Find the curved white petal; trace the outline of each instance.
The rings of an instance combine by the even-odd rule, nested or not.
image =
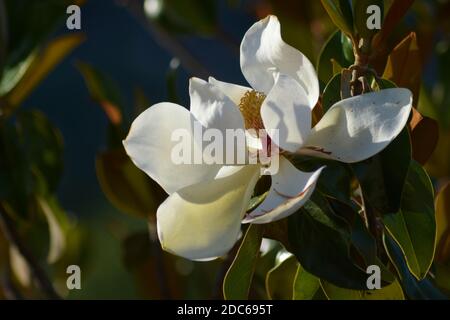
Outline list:
[[[226,129],[244,129],[244,121],[241,113],[235,103],[218,88],[211,84],[199,78],[191,78],[189,83],[190,103],[190,111],[199,122],[206,128],[213,128],[221,130],[224,134]]]
[[[288,216],[296,212],[309,199],[313,192],[323,167],[313,172],[303,172],[295,168],[285,157],[280,157],[280,165],[278,173],[272,176],[272,184],[269,193],[264,201],[254,210],[247,215],[243,221],[243,223],[263,224],[279,220]]]
[[[208,182],[203,182],[184,188],[173,194],[158,208],[157,217],[158,235],[163,248],[172,253],[193,260],[206,259],[221,256],[231,249],[239,237],[241,222],[260,172],[259,165],[237,167],[224,167],[219,173],[216,179]]]
[[[194,128],[195,126],[201,130],[201,124],[195,120],[188,110],[176,104],[164,102],[154,105],[146,110],[137,117],[132,124],[129,134],[123,144],[127,153],[136,166],[142,170],[158,183],[167,193],[171,194],[179,189],[204,180],[213,179],[221,167],[220,165],[192,164],[186,163],[194,163],[193,155],[194,153],[194,144],[198,146],[198,142],[194,137]],[[193,161],[186,161],[180,164],[174,161],[172,153],[176,145],[180,145],[181,140],[177,140],[179,137],[176,133],[183,135],[187,143],[186,147],[192,151],[192,157],[188,157]]]
[[[282,74],[280,74],[272,88],[265,99],[261,107],[261,116],[265,128],[270,136],[282,149],[294,152],[298,151],[307,138],[311,130],[311,111],[306,93],[303,89],[292,77]],[[274,129],[277,130],[277,137],[273,137]]]
[[[365,94],[339,101],[329,109],[323,117],[312,130],[310,135],[300,153],[333,159],[348,163],[362,161],[382,151],[402,130],[407,122],[412,106],[412,94],[408,89],[400,88],[393,88]]]
[[[319,85],[317,76],[313,65],[302,53],[284,42],[281,36],[280,24],[276,16],[269,16],[264,19],[257,22],[247,31],[242,41],[240,51],[240,61],[242,72],[249,83],[255,90],[263,92],[267,94],[274,84],[274,79],[273,75],[279,72],[293,77],[303,88],[307,92],[309,104],[311,110],[315,105],[319,96]]]
[[[251,88],[226,82],[220,81],[212,77],[208,77],[208,82],[218,88],[233,101],[236,105],[237,107],[240,103],[241,99],[245,94],[248,91],[254,90]]]

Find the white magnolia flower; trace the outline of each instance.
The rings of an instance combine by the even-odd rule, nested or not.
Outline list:
[[[328,158],[349,163],[364,160],[381,151],[398,135],[406,123],[411,109],[412,99],[410,91],[406,89],[389,89],[345,99],[332,106],[315,127],[311,129],[311,112],[319,98],[319,84],[313,65],[302,53],[285,43],[281,37],[279,20],[274,16],[270,16],[252,25],[241,42],[241,69],[251,88],[222,82],[210,77],[209,82],[194,78],[190,80],[190,112],[181,106],[170,103],[159,103],[144,111],[134,122],[124,145],[127,152],[135,164],[163,187],[169,196],[157,211],[157,224],[159,239],[164,249],[178,255],[195,260],[213,258],[225,254],[235,243],[239,236],[241,222],[252,223],[268,223],[285,217],[297,211],[311,196],[322,169],[312,172],[300,172],[281,154],[278,173],[272,176],[272,185],[265,200],[254,210],[246,216],[246,211],[256,183],[260,176],[260,165],[225,166],[200,164],[194,165],[175,165],[170,160],[171,151],[175,144],[171,139],[171,133],[177,128],[185,128],[192,133],[194,125],[199,123],[205,128],[221,129],[279,129],[279,148],[285,152],[298,153]]]

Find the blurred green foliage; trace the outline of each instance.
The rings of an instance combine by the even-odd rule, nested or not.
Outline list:
[[[66,6],[74,1],[48,0],[36,1],[0,0],[0,211],[3,219],[11,220],[19,238],[11,240],[4,229],[0,236],[0,272],[27,298],[49,297],[37,283],[49,281],[60,296],[72,298],[109,298],[111,290],[123,291],[124,295],[151,299],[172,298],[347,299],[439,299],[450,296],[450,196],[449,192],[450,160],[450,76],[447,71],[450,63],[450,1],[352,1],[348,0],[284,1],[264,0],[242,4],[229,1],[227,5],[244,8],[256,20],[270,13],[279,16],[285,41],[303,52],[316,63],[321,89],[321,98],[313,113],[316,123],[331,105],[342,98],[346,70],[363,54],[372,72],[367,77],[374,90],[395,86],[409,88],[414,94],[414,109],[410,123],[388,148],[370,159],[350,165],[301,157],[290,159],[299,169],[310,170],[327,165],[313,196],[299,212],[282,221],[263,227],[252,225],[229,255],[213,262],[191,262],[162,251],[156,236],[156,210],[167,196],[158,185],[136,167],[126,155],[122,142],[132,121],[150,100],[138,87],[135,91],[135,108],[124,102],[121,89],[108,74],[84,62],[76,62],[90,96],[102,108],[109,123],[107,147],[99,151],[95,163],[98,180],[105,195],[112,205],[125,214],[133,216],[113,219],[101,215],[96,221],[78,221],[61,207],[56,194],[63,169],[63,142],[59,131],[42,112],[23,108],[25,99],[55,66],[85,40],[83,35],[74,33],[51,37],[56,27],[64,22]],[[147,0],[143,2],[123,2],[130,13],[142,17],[153,36],[179,60],[181,66],[190,72],[204,69],[180,42],[182,36],[207,37],[234,45],[225,31],[229,21],[218,21],[218,1]],[[66,266],[79,263],[88,275],[83,292],[68,292],[65,286]],[[373,31],[366,28],[367,8],[372,3],[383,8],[382,30]],[[366,290],[366,266],[378,264],[382,270],[382,290]],[[167,68],[168,101],[178,102],[176,83],[178,62]],[[249,211],[264,198],[268,184],[263,182],[249,205]],[[434,62],[433,81],[423,81],[425,69],[430,67],[429,60]],[[30,252],[22,251],[13,240],[26,244]],[[114,277],[117,271],[129,275],[119,281]],[[44,270],[44,279],[35,276],[35,268]],[[0,297],[13,298],[6,290],[0,289]],[[101,262],[94,268],[96,258]]]

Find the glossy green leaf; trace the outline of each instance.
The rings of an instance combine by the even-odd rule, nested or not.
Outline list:
[[[69,228],[68,220],[66,214],[60,206],[56,198],[52,197],[38,197],[37,202],[39,209],[45,217],[47,221],[49,233],[50,243],[49,250],[47,258],[48,263],[52,264],[59,260],[63,255],[66,249],[67,239],[67,232]]]
[[[93,100],[100,104],[112,125],[120,125],[122,121],[122,100],[117,86],[112,79],[99,70],[86,63],[78,62],[77,66],[84,78],[86,85]]]
[[[85,1],[79,0],[42,0],[38,1],[20,0],[4,0],[7,15],[8,29],[9,34],[7,64],[8,68],[13,67],[28,57],[57,27],[65,22],[66,14],[66,9],[69,5],[74,4],[80,5]]]
[[[379,80],[378,85],[379,89],[383,89],[394,88],[398,86],[393,82],[390,80],[383,78]]]
[[[337,63],[343,68],[347,68],[353,63],[354,59],[352,51],[352,47],[350,39],[345,35],[339,31],[335,31],[329,38],[324,45],[320,53],[319,57],[317,61],[317,69],[321,90],[323,90],[328,82],[330,81],[334,74],[333,69],[333,60]]]
[[[353,34],[353,24],[352,11],[350,3],[348,0],[321,0],[323,6],[334,23],[335,25],[349,36]]]
[[[0,200],[8,201],[16,213],[24,217],[28,211],[28,199],[34,195],[46,195],[55,191],[61,178],[63,166],[62,139],[60,133],[40,111],[27,111],[20,112],[15,119],[5,122],[0,127],[0,178]]]
[[[297,271],[294,279],[293,296],[293,300],[311,300],[315,295],[320,288],[320,279],[316,277],[308,272],[298,263]]]
[[[112,204],[120,210],[124,212],[138,217],[145,218],[155,214],[159,205],[167,196],[161,187],[135,166],[122,148],[114,150],[106,151],[98,155],[96,161],[96,169],[98,180],[103,191]]]
[[[336,74],[335,74],[327,84],[323,92],[322,99],[322,107],[324,114],[332,105],[341,100],[341,74],[340,73]]]
[[[7,16],[6,9],[5,5],[4,0],[0,0],[0,80],[1,80],[5,63],[7,51],[8,41],[8,37],[9,31],[8,33]]]
[[[284,300],[291,300],[293,297],[293,290],[294,282],[296,277],[298,266],[298,262],[294,256],[284,251],[279,253],[277,260],[277,264],[267,273],[266,280],[266,289],[269,299]]]
[[[434,279],[437,286],[440,289],[447,295],[447,298],[450,294],[450,266],[447,264],[440,263],[436,263],[433,267],[434,267],[434,274],[435,278]]]
[[[268,191],[260,195],[252,197],[250,200],[247,210],[247,212],[249,212],[253,210],[262,203],[265,199],[268,193]]]
[[[350,165],[361,186],[363,194],[371,207],[383,214],[392,213],[397,212],[400,208],[402,192],[405,182],[411,160],[411,145],[408,130],[406,127],[382,152],[364,161]]]
[[[52,41],[47,45],[31,54],[25,61],[20,63],[19,68],[5,73],[0,84],[0,95],[5,95],[4,99],[8,107],[7,112],[12,112],[8,109],[13,109],[20,105],[24,100],[49,73],[71,52],[84,41],[84,36],[80,34],[76,33],[62,36]]]
[[[437,230],[436,235],[437,242],[436,243],[436,250],[435,261],[439,262],[444,263],[450,262],[450,182],[446,182],[448,183],[441,188],[435,200],[436,214],[436,226]]]
[[[326,195],[345,201],[350,198],[351,193],[350,186],[351,188],[352,173],[345,164],[335,161],[304,156],[291,155],[289,158],[291,162],[300,170],[307,172],[314,171],[325,165],[324,171],[319,178],[316,188]]]
[[[420,280],[426,276],[433,260],[435,247],[436,235],[436,227],[434,209],[434,195],[432,183],[425,171],[420,165],[413,161],[409,168],[405,185],[403,190],[400,210],[394,213],[383,215],[383,221],[390,234],[399,245],[405,256],[407,264],[412,274]]]
[[[0,201],[7,202],[14,207],[16,213],[22,216],[26,216],[28,198],[36,187],[36,182],[31,172],[30,171],[27,163],[22,155],[22,151],[20,147],[19,136],[15,126],[8,122],[0,126],[0,154],[2,155],[0,158]]]
[[[63,139],[59,130],[48,120],[44,114],[36,110],[31,111],[25,111],[18,114],[16,125],[20,136],[20,143],[23,155],[31,169],[36,168],[45,179],[49,192],[55,192],[61,178],[63,170]]]
[[[32,277],[30,268],[27,262],[24,257],[20,252],[15,245],[10,245],[9,256],[9,260],[11,271],[17,280],[20,284],[22,286],[26,288],[31,286],[32,281]]]
[[[350,246],[350,232],[344,221],[338,219],[334,216],[325,199],[321,198],[316,192],[312,199],[307,202],[300,211],[294,214],[289,217],[289,239],[292,251],[296,256],[299,262],[309,273],[342,287],[356,289],[365,289],[367,274],[355,264],[349,256]]]
[[[258,259],[260,254],[260,250],[263,233],[263,226],[259,225],[250,225],[246,232],[244,238],[232,264],[229,269],[223,281],[223,290],[224,298],[228,300],[247,299],[256,265]]]
[[[398,281],[393,282],[393,283],[379,289],[369,290],[360,290],[360,291],[341,288],[329,283],[325,281],[321,281],[322,288],[326,295],[328,299],[333,300],[404,300],[405,298],[401,287]]]
[[[369,265],[378,265],[381,270],[381,277],[382,283],[392,283],[394,280],[394,276],[380,260],[377,255],[378,250],[377,245],[375,240],[368,230],[360,213],[362,209],[360,206],[349,200],[344,202],[340,200],[328,197],[326,197],[332,208],[334,213],[345,220],[351,229],[351,243],[354,249],[352,252],[352,257],[358,260],[359,266],[366,270]]]
[[[447,299],[435,286],[428,278],[421,280],[417,280],[411,273],[408,267],[401,249],[396,242],[389,234],[386,234],[383,240],[385,248],[390,260],[394,264],[400,279],[400,283],[407,297],[411,299],[423,300],[424,299],[428,300]]]

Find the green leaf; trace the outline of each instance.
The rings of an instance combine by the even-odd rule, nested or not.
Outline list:
[[[28,199],[36,187],[36,182],[31,171],[29,169],[28,165],[23,156],[19,140],[19,135],[15,126],[11,122],[7,122],[0,126],[0,154],[2,155],[0,158],[0,201],[6,201],[14,208],[16,213],[22,216],[26,216]]]
[[[298,267],[298,263],[295,257],[285,251],[280,251],[277,257],[277,262],[275,266],[267,273],[266,280],[266,289],[269,299],[282,300],[291,300],[293,297],[293,290],[294,282],[297,272]]]
[[[28,210],[28,201],[32,195],[47,195],[55,191],[61,178],[63,167],[63,148],[61,134],[41,112],[35,110],[27,111],[20,112],[15,119],[5,122],[0,127],[0,178],[0,200],[7,201],[19,215],[25,217]]]
[[[356,289],[365,289],[367,274],[355,264],[349,256],[350,246],[350,233],[347,226],[343,220],[336,220],[337,218],[330,210],[328,203],[319,195],[316,192],[311,199],[295,214],[289,216],[289,226],[288,233],[292,251],[296,256],[299,262],[309,273],[342,287]]]
[[[441,188],[435,200],[436,212],[436,226],[437,230],[436,235],[436,250],[435,261],[443,263],[450,262],[450,182],[446,182],[448,183]]]
[[[429,299],[435,300],[440,299],[447,299],[433,284],[428,278],[418,281],[411,273],[408,267],[401,249],[396,242],[389,234],[386,234],[383,240],[386,251],[390,260],[394,265],[400,278],[400,282],[404,291],[408,298],[420,300]]]
[[[433,267],[434,271],[435,278],[434,279],[437,286],[439,288],[443,291],[444,291],[447,296],[450,296],[450,266],[447,264],[439,263],[435,263]]]
[[[405,256],[408,267],[414,276],[419,280],[425,278],[433,260],[435,247],[436,233],[436,227],[434,209],[434,203],[433,186],[428,176],[425,171],[420,165],[413,161],[409,168],[407,177],[402,196],[401,206],[400,210],[395,213],[383,215],[383,221],[389,233],[399,245]]]
[[[381,24],[383,18],[384,4],[383,0],[352,0],[353,8],[354,26],[357,33],[361,38],[365,38],[370,39],[380,30],[374,29],[372,30],[367,28],[367,21],[370,15],[367,12],[367,8],[372,5],[375,5],[379,7],[381,16],[380,15]]]
[[[351,188],[352,173],[345,164],[335,161],[304,156],[290,155],[289,160],[299,169],[308,172],[316,170],[325,165],[325,168],[318,181],[317,188],[319,190],[324,194],[345,201],[350,198],[351,193],[350,186]]]
[[[250,200],[247,210],[247,212],[249,212],[253,210],[258,206],[264,201],[266,197],[269,192],[270,191],[266,191],[266,192],[260,195],[252,197]]]
[[[77,66],[83,77],[92,99],[101,106],[109,121],[108,136],[108,145],[109,149],[122,148],[122,141],[125,137],[125,129],[128,129],[128,121],[124,121],[125,109],[124,110],[123,100],[117,85],[109,76],[97,69],[86,63],[81,62],[77,62]]]
[[[121,211],[138,217],[145,218],[155,215],[158,207],[166,197],[166,194],[160,186],[143,172],[137,168],[126,154],[123,148],[114,150],[106,151],[98,155],[96,161],[96,167],[97,177],[101,187],[110,202]]]
[[[368,290],[352,290],[338,287],[325,281],[321,281],[322,288],[326,295],[328,299],[333,300],[404,300],[405,298],[401,287],[398,281],[394,281],[394,282],[380,289]]]
[[[348,35],[352,37],[353,31],[353,22],[351,6],[349,0],[321,0],[322,4],[333,22],[336,26]]]
[[[391,283],[395,280],[393,274],[388,269],[380,260],[377,255],[377,243],[367,228],[360,213],[362,209],[351,200],[344,202],[340,200],[327,197],[327,199],[331,206],[334,213],[343,218],[348,224],[351,230],[351,243],[355,250],[352,250],[352,257],[359,259],[359,265],[365,269],[370,265],[378,265],[381,270],[382,281],[386,283]]]
[[[49,192],[55,192],[63,172],[63,139],[59,130],[48,120],[44,114],[37,110],[32,111],[25,111],[18,114],[16,125],[20,138],[20,143],[24,158],[27,162],[30,168],[36,168],[45,179],[47,187]]]
[[[69,228],[69,223],[66,214],[60,206],[56,198],[52,197],[45,198],[43,197],[37,197],[38,206],[43,215],[45,215],[48,225],[49,232],[50,238],[50,245],[47,260],[48,263],[52,264],[58,261],[63,255],[65,251],[67,242],[66,235]]]
[[[29,56],[57,27],[65,22],[66,14],[66,9],[70,4],[80,4],[85,1],[75,0],[42,0],[38,1],[20,0],[4,0],[7,15],[8,41],[8,46],[7,67],[11,68],[18,64]]]
[[[395,88],[398,86],[395,83],[390,80],[383,78],[379,80],[378,85],[380,90],[383,89]]]
[[[297,270],[294,281],[293,296],[293,300],[311,300],[320,288],[320,280],[316,277],[308,272],[299,264],[298,265]]]
[[[5,63],[7,51],[8,41],[8,34],[7,15],[4,0],[0,0],[0,80],[1,80]]]
[[[326,42],[320,53],[317,63],[317,69],[321,90],[322,92],[324,89],[326,84],[330,81],[334,74],[333,69],[333,61],[338,64],[343,68],[347,68],[353,63],[354,59],[352,51],[352,47],[350,39],[346,35],[342,33],[338,30],[333,33]]]
[[[17,280],[20,284],[22,286],[26,288],[30,287],[32,281],[32,277],[30,268],[27,262],[15,245],[10,244],[9,249],[9,259],[11,270]]]
[[[340,96],[341,86],[341,74],[339,73],[333,76],[326,86],[323,92],[322,101],[322,108],[324,113],[333,105],[337,102],[341,100],[341,94]]]
[[[0,95],[5,95],[4,99],[8,107],[8,112],[20,105],[24,100],[47,75],[71,52],[84,41],[84,36],[80,34],[76,33],[62,36],[52,41],[47,45],[41,49],[37,50],[33,53],[23,62],[18,65],[18,69],[14,69],[5,73],[0,84]]]
[[[240,300],[247,299],[249,292],[259,254],[263,233],[263,227],[260,225],[250,225],[247,230],[243,240],[232,264],[227,272],[223,282],[223,290],[224,298],[228,300],[234,300],[238,299]]]
[[[405,182],[411,160],[411,146],[408,129],[404,128],[402,132],[380,153],[364,161],[350,165],[361,186],[364,197],[367,200],[371,207],[383,214],[392,213],[397,212],[400,208],[402,192]]]
[[[117,86],[112,79],[99,70],[88,64],[81,62],[77,62],[77,67],[83,76],[91,97],[94,101],[101,105],[110,122],[114,125],[120,125],[122,121],[122,112],[123,114],[122,100]]]

